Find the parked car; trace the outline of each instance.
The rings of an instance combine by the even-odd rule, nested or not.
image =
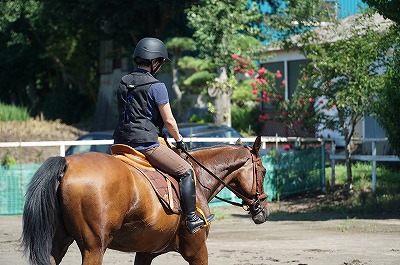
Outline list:
[[[238,132],[233,128],[223,125],[207,124],[187,123],[183,123],[178,125],[181,135],[185,138],[234,138],[238,139],[244,137]],[[71,146],[66,150],[66,155],[78,154],[88,152],[99,152],[106,153],[110,154],[110,145],[80,145],[76,146]],[[95,131],[80,136],[77,140],[113,140],[113,131]],[[190,141],[186,141],[189,149],[216,145],[224,143],[222,142],[194,142]],[[168,136],[166,137],[171,137],[168,133],[165,127],[163,132]]]
[[[111,149],[110,151],[111,144],[107,144],[109,145],[81,145],[71,146],[66,150],[65,154],[66,156],[70,155],[83,153],[88,152],[99,152],[104,153],[111,154]],[[113,138],[113,131],[93,131],[95,132],[91,132],[82,135],[77,138],[77,141],[88,140],[112,140]]]
[[[208,124],[188,123],[183,123],[178,125],[180,133],[184,138],[236,138],[236,140],[244,137],[238,132],[233,128],[223,125]],[[194,142],[186,140],[189,149],[216,145],[225,143],[223,142]],[[169,138],[170,136],[164,127],[164,134],[165,132]]]

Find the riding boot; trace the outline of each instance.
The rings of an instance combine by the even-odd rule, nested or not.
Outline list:
[[[182,206],[186,215],[186,226],[190,233],[194,234],[202,228],[206,223],[203,218],[196,214],[196,192],[194,179],[193,175],[193,171],[190,169],[182,175],[179,183],[181,192],[182,200]],[[211,215],[207,217],[207,222],[211,222],[215,218],[215,214],[211,214]]]

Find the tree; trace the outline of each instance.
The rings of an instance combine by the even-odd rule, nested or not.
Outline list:
[[[261,15],[255,2],[243,0],[231,0],[227,1],[215,0],[201,0],[199,5],[194,5],[186,11],[190,27],[194,29],[193,38],[195,39],[200,55],[204,58],[210,58],[217,68],[217,72],[219,76],[215,81],[209,84],[209,95],[216,98],[214,106],[216,111],[215,116],[215,123],[231,125],[230,110],[230,98],[236,83],[233,73],[231,54],[244,54],[248,51],[252,51],[248,44],[250,39],[255,41],[254,36],[258,36],[260,30],[256,25],[260,21]],[[258,45],[262,45],[257,41]]]
[[[179,79],[178,72],[178,61],[181,56],[182,52],[187,51],[195,51],[195,43],[192,38],[184,37],[175,37],[170,39],[166,42],[166,46],[168,50],[172,55],[171,64],[173,83],[172,87],[177,97],[178,110],[178,114],[177,116],[179,121],[183,121],[182,98],[183,93],[180,89],[178,79]]]
[[[315,31],[304,34],[298,45],[310,61],[303,73],[305,77],[301,82],[301,94],[322,99],[317,102],[320,109],[328,109],[336,111],[336,115],[330,115],[323,112],[322,122],[324,127],[340,132],[344,136],[346,147],[345,152],[346,158],[348,190],[352,188],[351,154],[351,140],[354,135],[356,125],[364,115],[370,114],[374,101],[382,90],[383,86],[384,75],[380,75],[377,70],[387,50],[382,50],[381,41],[385,33],[387,24],[376,24],[376,16],[369,14],[362,14],[351,20],[347,20],[352,26],[346,29],[338,25],[327,26],[318,36]],[[326,41],[333,38],[337,40],[334,42]],[[329,32],[334,32],[335,35],[330,36]]]
[[[60,118],[65,122],[70,123],[79,121],[85,113],[91,116],[96,102],[99,83],[99,54],[100,42],[106,40],[112,40],[113,48],[107,56],[113,58],[115,63],[122,58],[130,57],[133,48],[139,39],[146,36],[157,37],[164,40],[172,36],[190,36],[186,27],[184,9],[198,1],[178,1],[174,0],[142,1],[131,2],[119,0],[109,1],[83,0],[72,1],[52,0],[45,1],[33,0],[5,1],[0,10],[0,98],[2,102],[25,106],[29,107],[33,116],[43,111],[46,118],[56,119]]]
[[[385,130],[391,146],[399,157],[400,155],[400,110],[398,107],[400,100],[399,86],[400,82],[400,53],[398,48],[400,45],[400,37],[399,39],[400,32],[399,28],[392,27],[392,38],[390,42],[389,48],[391,48],[393,52],[390,57],[386,65],[387,73],[384,83],[384,88],[382,92],[379,96],[374,111],[376,117],[379,123]]]
[[[385,81],[385,85],[382,94],[379,96],[377,104],[375,107],[375,114],[378,121],[385,130],[391,145],[395,152],[400,156],[400,110],[397,105],[400,100],[400,95],[398,85],[400,81],[400,55],[398,47],[400,46],[400,38],[398,37],[400,34],[400,5],[399,1],[375,0],[362,0],[366,3],[377,10],[383,16],[390,19],[396,23],[391,29],[392,39],[388,41],[389,48],[392,48],[393,52],[386,66],[388,72]]]
[[[288,48],[290,45],[290,38],[303,32],[306,30],[310,30],[324,22],[336,21],[336,14],[328,7],[328,3],[326,1],[318,0],[302,0],[292,1],[284,0],[277,4],[275,12],[264,17],[265,23],[270,29],[274,31],[274,41],[282,41]]]
[[[363,2],[367,4],[371,7],[375,9],[382,15],[386,18],[390,19],[398,24],[400,24],[400,4],[398,0],[362,0]]]

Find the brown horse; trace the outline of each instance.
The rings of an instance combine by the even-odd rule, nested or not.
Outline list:
[[[66,157],[53,157],[46,160],[33,177],[27,190],[23,216],[22,244],[25,254],[29,254],[30,264],[59,264],[70,246],[75,240],[82,254],[82,265],[102,264],[104,252],[108,248],[126,252],[136,252],[135,264],[150,264],[154,258],[161,254],[173,251],[178,251],[189,264],[208,264],[208,253],[206,243],[209,227],[203,229],[191,235],[184,226],[184,215],[175,214],[164,208],[148,180],[136,169],[107,154],[95,153],[87,153]],[[241,146],[223,146],[194,150],[189,153],[197,176],[197,205],[208,216],[210,212],[208,202],[224,187],[224,183],[243,199],[243,204],[247,205],[255,223],[260,224],[267,220],[269,212],[263,186],[265,171],[260,158],[259,151],[262,141],[258,136],[252,148]],[[193,159],[205,166],[206,170],[195,163]],[[218,179],[212,177],[207,169],[211,171]]]

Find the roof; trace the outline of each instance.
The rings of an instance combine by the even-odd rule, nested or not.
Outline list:
[[[390,20],[385,18],[379,14],[375,13],[369,17],[360,13],[353,16],[349,16],[341,20],[337,23],[325,23],[312,29],[312,31],[315,35],[315,38],[311,39],[318,43],[333,42],[346,39],[353,37],[355,33],[362,33],[362,29],[368,26],[371,27],[375,27],[377,31],[382,32],[394,23]],[[275,51],[284,50],[283,43],[281,42],[277,42],[268,47],[262,52],[267,53]],[[289,42],[295,45],[298,44],[301,38],[306,32],[300,34],[292,36],[289,40]]]

